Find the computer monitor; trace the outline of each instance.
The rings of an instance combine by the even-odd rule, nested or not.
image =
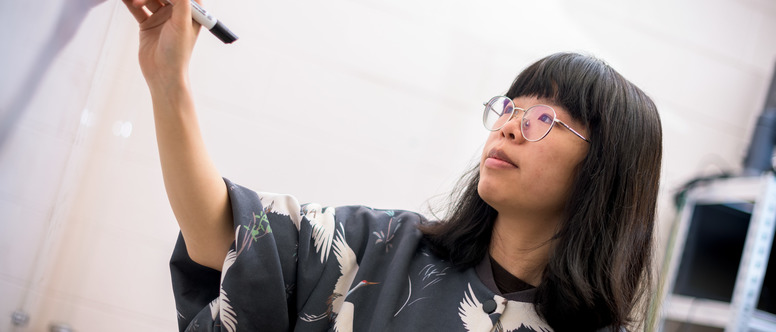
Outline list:
[[[776,315],[776,245],[772,245],[764,279],[756,309],[761,310]]]
[[[752,213],[753,203],[730,203],[698,204],[693,207],[693,211],[678,269],[673,293],[695,298],[709,299],[725,302],[731,302],[737,274]]]

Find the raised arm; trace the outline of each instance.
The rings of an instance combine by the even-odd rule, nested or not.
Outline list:
[[[199,127],[189,83],[188,70],[191,55],[200,27],[191,17],[189,0],[123,0],[140,25],[139,63],[151,93],[157,140],[166,191],[172,208],[186,243],[190,257],[199,264],[219,270],[233,240],[232,219],[227,189],[219,173],[206,150]]]

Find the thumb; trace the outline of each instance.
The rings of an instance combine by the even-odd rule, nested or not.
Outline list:
[[[181,26],[186,26],[183,24],[193,21],[192,17],[190,0],[166,0],[172,4],[174,8],[173,13],[171,19]],[[195,21],[194,24],[198,25]],[[196,1],[199,3],[200,1]]]

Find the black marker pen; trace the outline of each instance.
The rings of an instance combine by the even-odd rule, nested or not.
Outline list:
[[[192,11],[192,18],[206,28],[223,42],[228,44],[235,41],[239,38],[234,34],[224,25],[213,16],[202,8],[198,3],[193,0],[190,0]]]

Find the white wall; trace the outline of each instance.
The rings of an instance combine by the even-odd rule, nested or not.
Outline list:
[[[479,122],[481,102],[504,91],[522,68],[544,55],[559,51],[580,51],[601,57],[652,96],[660,109],[664,128],[664,169],[660,206],[661,239],[675,214],[669,196],[687,179],[724,170],[738,171],[776,62],[776,3],[766,0],[666,1],[384,1],[380,0],[284,1],[229,1],[209,1],[204,5],[241,37],[235,44],[225,45],[203,30],[192,64],[192,80],[206,143],[224,176],[257,190],[293,193],[303,201],[423,210],[428,199],[445,193],[478,152],[486,135]],[[0,74],[1,140],[0,153],[0,330],[11,330],[10,313],[19,307],[32,314],[27,331],[42,331],[52,322],[64,322],[79,331],[168,331],[176,328],[167,263],[178,230],[164,194],[154,137],[149,97],[136,63],[137,41],[136,23],[118,0],[44,0],[33,2],[0,1],[0,19],[16,28],[0,30]],[[13,121],[5,120],[14,112],[23,114]]]

